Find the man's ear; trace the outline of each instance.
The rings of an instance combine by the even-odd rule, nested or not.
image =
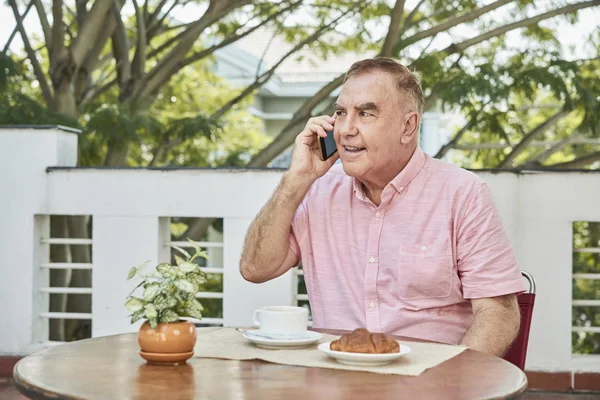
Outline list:
[[[401,137],[401,143],[406,144],[410,143],[419,133],[418,128],[420,120],[420,115],[416,112],[412,111],[404,115],[405,121],[404,126],[404,130]]]

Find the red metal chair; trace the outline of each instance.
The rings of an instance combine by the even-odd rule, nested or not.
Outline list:
[[[512,363],[521,369],[524,370],[527,352],[532,315],[534,306],[536,288],[535,281],[532,275],[526,271],[521,271],[522,275],[529,281],[529,290],[526,292],[518,295],[518,301],[521,313],[521,324],[519,333],[512,345],[506,353],[503,358]]]

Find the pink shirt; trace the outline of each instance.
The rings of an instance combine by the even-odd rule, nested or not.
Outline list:
[[[415,337],[449,343],[459,343],[472,322],[471,299],[523,292],[524,285],[517,262],[489,189],[483,180],[473,173],[428,156],[418,147],[409,163],[383,190],[379,208],[367,198],[359,182],[345,174],[341,165],[334,165],[328,173],[314,183],[295,214],[290,237],[290,247],[301,260],[313,319],[313,327],[351,330],[362,326],[371,331]]]

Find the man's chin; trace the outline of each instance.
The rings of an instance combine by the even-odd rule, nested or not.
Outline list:
[[[362,167],[356,163],[352,162],[344,162],[342,159],[342,163],[341,163],[345,173],[349,176],[355,178],[359,179],[363,174],[364,172]]]

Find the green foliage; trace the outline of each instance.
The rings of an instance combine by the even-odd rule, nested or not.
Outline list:
[[[595,248],[600,248],[600,222],[573,222],[573,247],[581,251],[573,251],[573,273],[600,273],[600,253],[596,252],[585,251],[584,249]],[[572,332],[572,347],[573,353],[584,354],[600,354],[600,334],[588,332]],[[600,327],[600,308],[588,306],[573,306],[572,319],[572,325],[582,327]],[[584,279],[573,279],[573,300],[600,300],[600,280]]]
[[[28,84],[25,73],[21,65],[14,61],[12,57],[0,51],[0,124],[9,125],[27,124],[31,125],[42,124],[53,124],[69,126],[76,128],[81,127],[77,121],[62,114],[53,112],[39,102],[27,89]]]
[[[196,297],[206,279],[206,275],[195,261],[199,258],[207,259],[208,255],[194,242],[190,240],[193,245],[195,252],[191,255],[186,251],[180,248],[174,247],[183,254],[185,258],[178,257],[176,264],[162,263],[156,266],[154,271],[145,273],[146,264],[131,268],[127,276],[128,280],[138,276],[142,280],[133,290],[127,298],[125,306],[130,313],[131,323],[143,318],[147,319],[153,329],[160,323],[178,322],[183,317],[201,319],[203,307]],[[140,295],[133,295],[139,288],[143,289]]]

